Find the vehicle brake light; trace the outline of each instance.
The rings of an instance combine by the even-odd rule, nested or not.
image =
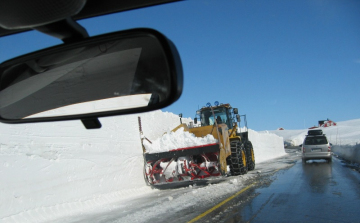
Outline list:
[[[331,152],[331,146],[328,146],[328,152]]]
[[[305,153],[305,147],[302,147],[303,153]]]

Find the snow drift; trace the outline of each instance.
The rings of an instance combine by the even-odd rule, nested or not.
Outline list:
[[[176,149],[196,146],[205,145],[209,144],[216,143],[218,140],[213,137],[213,135],[209,134],[204,137],[197,137],[192,133],[186,131],[185,132],[183,127],[182,127],[177,130],[178,131],[172,132],[173,131],[168,132],[161,137],[157,139],[151,143],[146,140],[143,141],[143,143],[147,153],[152,153],[165,152]]]
[[[271,159],[278,157],[285,154],[283,138],[276,135],[272,133],[266,132],[260,133],[250,129],[248,130],[249,134],[249,138],[253,145],[256,163],[258,163]]]
[[[357,163],[360,164],[360,144],[356,144],[358,145],[335,145],[332,147],[332,151],[336,154],[345,159],[351,162]]]
[[[155,111],[140,114],[106,118],[101,118],[102,128],[95,130],[86,130],[80,121],[75,121],[14,125],[0,124],[0,222],[39,222],[50,221],[68,215],[85,212],[122,199],[154,192],[146,186],[143,177],[143,161],[138,124],[138,115],[142,120],[142,129],[147,138],[155,140],[180,124],[179,117],[171,113]],[[269,159],[284,155],[282,138],[270,133],[260,133],[250,130],[249,137],[253,144],[257,163]],[[184,118],[183,123],[188,123],[193,120]]]
[[[360,119],[356,119],[347,121],[337,122],[336,126],[320,127],[320,128],[327,137],[329,142],[333,144],[332,151],[341,157],[346,159],[352,162],[360,163]],[[303,143],[304,138],[308,131],[308,129],[301,130],[281,130],[269,131],[280,136],[284,138],[284,141],[289,143],[292,146],[297,146]]]
[[[328,140],[334,145],[355,145],[360,143],[360,119],[338,122],[336,126],[322,127],[318,129],[322,129],[323,133],[327,136]],[[284,141],[291,143],[292,146],[297,146],[303,143],[304,138],[308,131],[308,129],[303,129],[299,130],[281,130],[265,131],[270,132],[282,137],[283,137]]]

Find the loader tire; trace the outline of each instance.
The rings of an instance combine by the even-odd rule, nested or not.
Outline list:
[[[245,144],[245,148],[247,156],[246,158],[248,170],[251,171],[249,170],[254,170],[255,168],[255,157],[253,147],[251,141],[247,141]]]
[[[248,170],[247,171],[246,160],[246,153],[243,144],[239,141],[232,141],[231,144],[231,155],[228,159],[228,163],[230,167],[230,171],[231,175],[235,176],[237,175],[246,174]]]

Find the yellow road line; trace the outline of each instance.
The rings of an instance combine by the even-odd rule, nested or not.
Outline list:
[[[223,201],[210,209],[196,217],[187,223],[192,223],[199,220],[200,219],[204,217],[215,210],[222,206],[228,202],[233,199],[237,196],[244,192],[253,186],[255,185],[253,184],[250,185],[244,188],[235,194],[228,198]]]

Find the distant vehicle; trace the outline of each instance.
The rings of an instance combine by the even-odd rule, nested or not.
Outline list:
[[[312,130],[308,130],[308,136],[307,134],[302,145],[300,145],[302,148],[302,161],[305,163],[307,160],[312,159],[324,159],[330,162],[332,161],[331,144],[329,143],[325,134],[323,134],[322,130],[316,129]]]

